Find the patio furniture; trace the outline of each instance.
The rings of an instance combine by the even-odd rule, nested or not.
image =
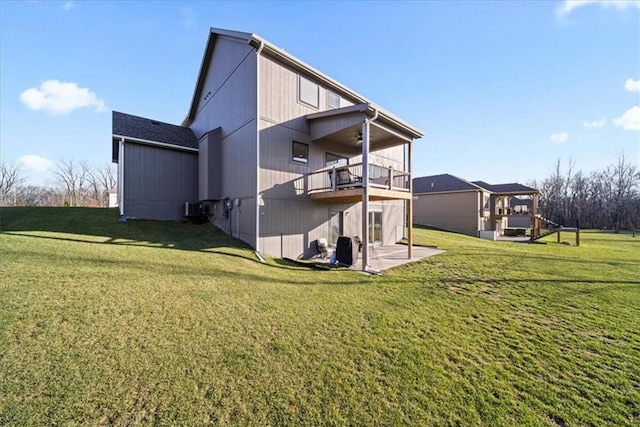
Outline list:
[[[328,242],[326,238],[321,238],[317,239],[317,253],[320,258],[326,259],[328,255]]]

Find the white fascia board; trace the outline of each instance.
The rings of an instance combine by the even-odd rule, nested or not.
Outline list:
[[[196,148],[187,147],[178,145],[161,142],[137,138],[114,134],[113,138],[125,139],[125,142],[132,142],[147,145],[160,147],[170,149],[181,151],[193,152],[197,153],[199,150]]]
[[[414,140],[410,137],[402,134],[383,124],[379,122],[371,122],[371,125],[373,125],[378,128],[383,130],[395,136],[400,139],[404,140],[407,142],[411,142]]]

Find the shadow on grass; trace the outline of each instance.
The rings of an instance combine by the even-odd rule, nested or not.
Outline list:
[[[19,207],[19,208],[0,208],[0,233],[31,238],[104,245],[132,246],[148,248],[185,250],[234,257],[254,262],[270,268],[305,271],[311,268],[279,259],[263,264],[257,259],[250,246],[238,239],[231,237],[210,223],[195,224],[190,222],[170,221],[132,220],[122,223],[118,221],[119,215],[117,209],[94,208],[79,208]],[[295,280],[280,280],[285,283],[300,284],[318,284],[312,280]],[[212,270],[218,271],[215,266],[207,266],[201,274],[211,274]],[[265,276],[255,275],[247,275],[246,279],[265,280]],[[228,275],[241,280],[236,270]],[[87,259],[83,261],[100,263],[100,260]],[[360,281],[352,281],[348,284],[354,284]],[[62,235],[48,234],[43,233],[59,233]],[[314,269],[314,271],[323,271],[323,269]]]
[[[110,259],[97,256],[87,256],[64,254],[64,260],[68,263],[86,266],[93,268],[105,268],[110,270],[117,267],[118,271],[128,271],[130,277],[133,272],[149,273],[150,269],[158,276],[170,275],[184,277],[185,282],[192,282],[195,277],[199,277],[232,282],[238,286],[276,283],[280,284],[302,286],[315,286],[344,287],[371,283],[366,275],[348,276],[300,275],[301,274],[288,275],[261,269],[249,269],[245,267],[238,267],[237,263],[231,264],[217,263],[213,261],[190,265],[187,269],[182,265],[176,265],[166,258],[146,261],[139,261],[128,259]],[[43,252],[22,254],[21,260],[34,264],[55,264],[59,262],[60,256],[51,251]],[[277,269],[286,269],[288,268],[267,264],[260,265]],[[289,270],[306,271],[307,269],[302,268],[294,269]],[[226,256],[231,255],[223,252],[221,255]],[[95,274],[94,270],[87,274]],[[332,277],[329,281],[325,277]]]
[[[156,247],[182,250],[215,252],[216,249],[235,249],[251,251],[250,247],[245,243],[228,235],[209,223],[199,224],[175,221],[130,220],[126,222],[118,222],[118,209],[90,208],[73,208],[19,207],[21,208],[0,208],[0,233],[7,234],[76,242],[148,247]],[[258,262],[250,252],[244,256],[240,254],[224,253]],[[33,232],[61,233],[68,236],[34,235]]]

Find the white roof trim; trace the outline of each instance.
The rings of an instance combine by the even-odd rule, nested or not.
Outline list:
[[[196,152],[200,151],[196,148],[187,147],[178,145],[155,141],[132,137],[117,134],[113,134],[113,138],[123,139],[126,141],[147,145],[156,146],[164,148],[177,150],[181,151]]]

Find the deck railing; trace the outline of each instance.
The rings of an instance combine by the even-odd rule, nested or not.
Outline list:
[[[328,191],[337,191],[342,189],[351,188],[362,187],[362,179],[363,163],[357,163],[345,166],[337,166],[326,168],[313,172],[308,175],[308,189],[309,193],[323,192]],[[409,191],[409,185],[410,173],[394,169],[390,167],[384,167],[373,164],[369,164],[369,186],[373,187],[398,191]]]

